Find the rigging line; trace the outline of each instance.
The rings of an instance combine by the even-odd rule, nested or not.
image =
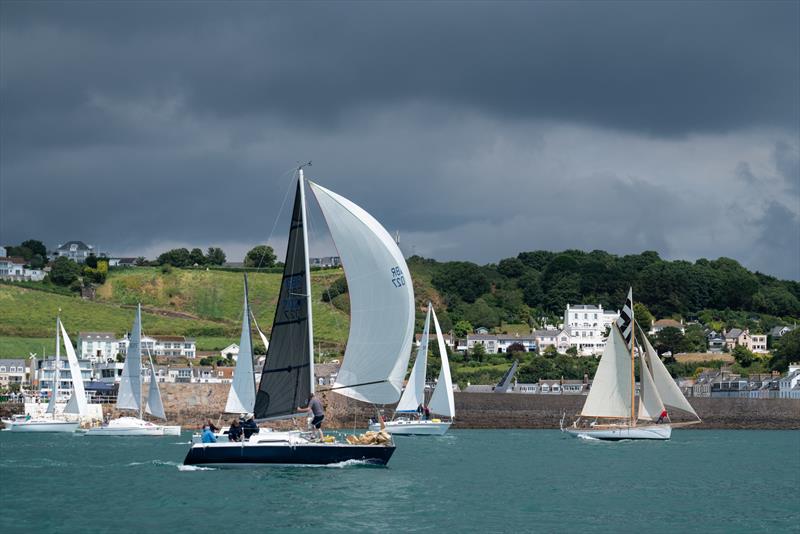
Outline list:
[[[288,175],[292,177],[292,181],[290,181],[288,186],[286,189],[281,206],[276,215],[270,232],[265,244],[269,245],[277,226],[278,221],[283,212],[292,184],[294,181],[295,173],[298,171],[294,168],[284,172],[281,176],[282,180]],[[261,256],[256,267],[256,271],[260,270],[264,261],[266,250]]]
[[[325,389],[317,390],[320,392],[334,391],[335,390],[353,388],[365,386],[370,385],[385,383],[389,382],[388,378],[387,379],[379,380],[350,385],[345,385],[332,387]]]

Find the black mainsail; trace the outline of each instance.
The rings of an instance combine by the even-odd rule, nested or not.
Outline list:
[[[312,389],[311,319],[309,315],[310,301],[310,288],[308,282],[307,242],[305,236],[303,181],[299,179],[297,188],[291,222],[284,271],[266,358],[255,402],[254,417],[259,420],[280,418],[295,415],[298,406],[304,405]]]

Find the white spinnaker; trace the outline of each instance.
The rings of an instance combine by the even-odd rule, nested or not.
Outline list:
[[[449,363],[446,346],[435,311],[432,310],[434,326],[440,355],[441,355],[441,367],[438,381],[431,398],[429,405],[430,411],[436,414],[453,418],[455,414],[453,389]]]
[[[119,387],[117,403],[117,408],[124,409],[140,410],[141,404],[141,308],[139,304],[136,314],[129,342]]]
[[[342,387],[337,392],[349,397],[376,404],[395,403],[399,398],[410,355],[414,326],[415,305],[411,277],[402,253],[388,232],[368,213],[347,199],[314,183],[308,182],[318,201],[344,266],[350,296],[351,318],[349,335],[343,363],[334,387]]]
[[[640,360],[640,387],[639,410],[637,418],[644,420],[653,420],[659,417],[664,408],[664,406],[660,397],[645,357],[641,357]]]
[[[644,342],[650,368],[651,369],[655,386],[664,405],[686,411],[699,418],[697,414],[677,385],[647,338],[643,335]]]
[[[150,366],[150,381],[147,402],[146,401],[145,411],[155,417],[166,420],[165,414],[161,397],[154,365],[151,356],[149,360]]]
[[[631,358],[623,338],[616,324],[612,324],[611,331],[585,403],[580,415],[588,417],[630,418],[631,412]]]
[[[225,413],[232,413],[243,414],[252,413],[254,408],[256,396],[251,337],[251,326],[247,292],[245,284],[244,305],[242,327],[239,346],[239,351],[233,377],[233,381],[229,391],[225,409]]]
[[[63,341],[66,351],[72,382],[74,403],[72,402],[65,408],[65,412],[85,416],[88,414],[88,409],[83,381],[79,364],[75,350],[67,333],[62,322],[60,326]]]
[[[427,363],[427,359],[429,331],[431,314],[431,308],[429,304],[422,336],[417,353],[415,362],[405,389],[396,408],[396,412],[416,412],[419,405],[424,403],[424,393]]]

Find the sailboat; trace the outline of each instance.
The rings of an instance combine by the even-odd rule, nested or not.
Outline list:
[[[8,430],[14,432],[74,432],[80,424],[80,417],[88,416],[88,410],[84,387],[78,360],[73,345],[58,315],[56,325],[56,353],[54,364],[53,386],[51,392],[50,400],[44,415],[35,417],[23,416],[17,416],[10,420],[2,420]],[[56,414],[60,376],[60,351],[62,334],[73,386],[73,392],[62,414]],[[66,414],[72,414],[78,417],[74,419],[67,419]]]
[[[640,375],[640,392],[637,412],[635,401],[635,377],[634,366],[636,347],[635,331],[637,326],[633,314],[632,293],[629,289],[628,298],[618,321],[611,326],[611,331],[588,395],[580,415],[572,426],[564,427],[562,418],[561,430],[577,437],[616,441],[625,439],[666,440],[670,439],[673,427],[699,423],[699,417],[683,395],[643,332],[639,329],[644,347],[639,347]],[[670,422],[666,406],[687,412],[695,417],[695,421],[676,423]]]
[[[335,383],[327,390],[372,404],[391,404],[399,399],[412,341],[414,318],[414,298],[410,275],[402,254],[390,235],[371,215],[347,199],[313,182],[309,182],[342,260],[351,298],[351,317],[348,341],[342,365]],[[315,390],[313,343],[313,324],[304,175],[302,166],[297,172],[297,184],[290,226],[284,270],[267,353],[253,409],[254,417],[260,422],[306,416],[298,410]],[[224,467],[273,464],[330,464],[353,460],[382,465],[388,462],[395,449],[392,439],[382,443],[360,444],[332,441],[315,442],[313,433],[300,430],[260,432],[241,442],[194,443],[183,462],[187,465],[220,466]]]
[[[150,378],[150,383],[148,397],[144,404],[142,397],[141,318],[141,305],[138,305],[119,387],[116,407],[120,409],[138,410],[138,417],[125,416],[114,419],[102,426],[89,429],[86,434],[92,436],[151,436],[178,435],[180,431],[180,426],[167,426],[155,424],[143,419],[143,409],[147,413],[161,419],[166,419],[152,357],[148,350]]]
[[[397,406],[393,420],[385,423],[386,432],[397,435],[444,435],[453,423],[455,413],[452,383],[446,348],[437,317],[429,301],[426,318],[415,362],[405,389]],[[439,377],[428,405],[429,412],[450,419],[445,421],[438,418],[426,419],[419,414],[419,407],[425,404],[425,390],[428,344],[431,317],[433,319],[438,347],[441,358],[441,367]],[[380,429],[380,423],[372,422],[369,428],[375,431]]]

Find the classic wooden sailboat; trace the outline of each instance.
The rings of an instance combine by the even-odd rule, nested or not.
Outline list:
[[[368,213],[350,201],[310,181],[309,186],[317,199],[341,258],[348,284],[351,304],[350,330],[342,367],[331,390],[339,394],[374,404],[395,403],[399,398],[411,347],[414,319],[414,301],[410,275],[401,252],[387,231]],[[283,276],[266,358],[252,413],[259,422],[304,416],[297,408],[306,404],[309,394],[314,393],[313,324],[304,175],[300,167],[291,221]],[[395,449],[393,442],[366,445],[336,442],[315,442],[311,432],[293,430],[260,432],[241,442],[194,443],[183,462],[188,465],[233,467],[247,465],[284,464],[329,464],[352,460],[386,465]]]
[[[56,325],[56,353],[54,364],[53,385],[49,402],[44,416],[19,416],[3,422],[9,431],[16,432],[48,432],[71,433],[77,429],[80,423],[80,418],[88,414],[87,403],[79,363],[73,345],[58,315]],[[58,415],[56,411],[60,379],[60,349],[62,336],[67,355],[68,363],[72,381],[73,392],[62,413]],[[77,416],[74,418],[67,418],[65,414],[71,414]]]
[[[87,430],[86,435],[93,436],[149,436],[180,435],[180,426],[168,426],[156,424],[143,419],[143,411],[160,419],[166,419],[152,357],[148,350],[150,381],[148,396],[145,404],[142,397],[142,365],[141,342],[141,304],[137,308],[119,388],[116,406],[120,409],[134,410],[138,412],[138,417],[125,416],[113,419],[104,425]]]
[[[561,430],[575,436],[605,440],[641,439],[654,440],[669,440],[673,427],[699,423],[700,419],[679,389],[643,332],[639,328],[643,346],[639,347],[640,365],[640,392],[637,412],[635,401],[635,376],[634,367],[636,342],[635,335],[636,325],[633,314],[632,295],[630,290],[619,321],[613,325],[590,390],[580,415],[572,426],[564,427],[562,418]],[[691,414],[697,420],[681,423],[672,423],[667,415],[666,407],[674,408]]]
[[[415,362],[405,389],[397,406],[392,420],[385,423],[385,430],[391,434],[400,435],[444,435],[453,423],[455,413],[452,383],[446,348],[438,320],[430,302],[429,303],[424,328]],[[439,418],[425,419],[419,413],[418,408],[425,403],[424,389],[425,391],[428,344],[431,316],[433,319],[436,337],[441,358],[441,367],[439,377],[427,408],[431,413],[449,419],[443,420]],[[380,429],[380,423],[372,422],[369,428],[374,431]]]

